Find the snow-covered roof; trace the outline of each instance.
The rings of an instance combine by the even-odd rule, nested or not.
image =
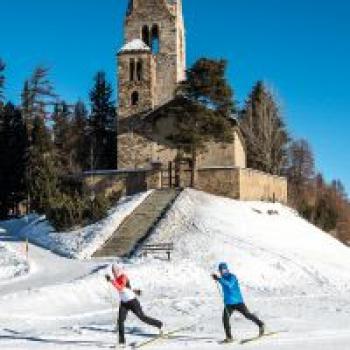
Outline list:
[[[150,49],[148,45],[144,43],[141,39],[135,39],[125,44],[119,51],[119,53],[133,51],[150,51]]]

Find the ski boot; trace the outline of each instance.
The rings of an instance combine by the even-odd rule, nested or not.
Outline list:
[[[259,327],[259,337],[262,337],[265,333],[265,325],[264,324],[260,326]]]
[[[225,344],[230,344],[234,342],[234,339],[232,338],[227,338],[225,339],[220,343]]]

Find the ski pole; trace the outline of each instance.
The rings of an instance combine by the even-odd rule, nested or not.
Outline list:
[[[215,281],[216,286],[221,299],[223,301],[224,307],[224,311],[226,314],[228,318],[230,315],[227,308],[225,303],[224,301],[224,297],[219,285],[218,281]]]
[[[106,283],[108,283],[108,287],[107,287],[110,298],[109,298],[110,300],[112,312],[112,321],[115,327],[117,327],[117,315],[116,317],[117,306],[115,302],[114,303],[113,291],[109,282]]]

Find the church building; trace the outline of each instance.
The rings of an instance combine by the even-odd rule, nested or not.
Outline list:
[[[182,0],[130,0],[125,20],[125,43],[118,53],[118,118],[119,122],[118,131],[118,169],[143,168],[151,167],[151,163],[156,162],[167,168],[170,162],[174,162],[177,155],[177,149],[169,141],[170,134],[174,132],[175,122],[166,113],[166,107],[178,103],[190,103],[184,99],[175,96],[176,89],[179,83],[185,79],[186,61],[186,48],[184,20],[182,10]],[[246,168],[246,158],[243,138],[236,125],[236,121],[232,118],[232,131],[235,141],[231,144],[218,144],[212,143],[207,147],[207,151],[199,156],[198,166],[236,166]]]
[[[179,133],[171,109],[187,103],[194,103],[183,97],[176,95],[177,85],[186,78],[186,35],[182,7],[182,0],[129,0],[124,22],[124,42],[117,54],[118,89],[117,104],[118,123],[117,130],[117,170],[105,172],[101,171],[88,174],[85,181],[89,188],[109,194],[116,192],[131,194],[150,189],[178,187],[184,188],[194,184],[196,189],[241,200],[276,200],[282,202],[287,202],[287,182],[285,178],[274,176],[252,169],[246,169],[246,147],[237,121],[233,116],[230,120],[233,143],[208,142],[205,150],[198,155],[195,174],[191,172],[190,157],[184,157],[183,151],[171,142],[171,136]]]

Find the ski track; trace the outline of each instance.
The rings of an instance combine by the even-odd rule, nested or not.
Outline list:
[[[224,336],[221,323],[222,305],[218,291],[208,275],[220,260],[227,260],[234,268],[241,280],[248,307],[266,322],[268,330],[288,331],[244,345],[233,344],[232,348],[259,350],[348,350],[350,342],[350,251],[297,216],[293,211],[278,204],[262,203],[242,203],[190,190],[185,190],[150,238],[150,242],[175,241],[175,250],[170,264],[161,257],[142,259],[135,258],[124,262],[135,288],[141,288],[144,292],[141,300],[146,313],[165,321],[166,331],[189,325],[194,325],[192,329],[165,340],[159,340],[144,349],[205,350],[223,349],[218,343]],[[0,348],[5,350],[60,349],[114,349],[117,341],[115,326],[117,318],[118,302],[116,295],[104,280],[107,264],[114,260],[91,260],[81,261],[62,257],[30,243],[28,269],[23,254],[23,241],[0,233],[0,245],[4,244],[7,253],[5,261],[21,267],[0,282]],[[154,335],[155,331],[139,322],[133,315],[129,315],[126,325],[127,340],[129,344],[143,342]],[[253,338],[258,330],[253,325],[235,313],[231,322],[234,336],[238,339]],[[266,211],[272,208],[280,213],[275,216],[266,216]]]

